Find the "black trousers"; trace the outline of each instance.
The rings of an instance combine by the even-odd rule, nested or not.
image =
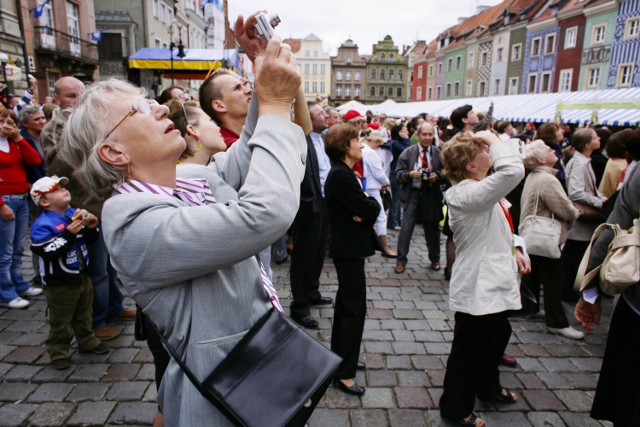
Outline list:
[[[580,241],[567,239],[563,248],[561,257],[563,265],[564,275],[564,282],[562,298],[565,302],[576,303],[579,298],[579,294],[573,290],[574,283],[576,278],[580,263],[589,245],[589,241]]]
[[[546,315],[546,325],[555,328],[564,328],[570,325],[562,305],[562,297],[564,281],[563,276],[563,265],[561,259],[554,259],[530,254],[531,266],[531,273],[522,277],[522,283],[532,291],[538,301],[538,310],[539,312],[540,286],[542,284],[544,291],[544,308]]]
[[[339,259],[333,258],[338,278],[338,290],[336,295],[331,342],[331,350],[344,359],[336,373],[335,378],[340,379],[355,378],[357,365],[364,328],[366,313],[366,281],[364,267],[365,259]]]
[[[455,420],[467,417],[473,412],[476,397],[484,397],[489,398],[501,392],[498,366],[508,343],[511,333],[511,327],[505,312],[479,316],[475,316],[459,312],[455,312],[455,320],[454,337],[445,375],[443,395],[440,400],[440,408],[441,416],[445,418]]]
[[[320,213],[301,220],[296,221],[293,231],[293,251],[291,255],[290,278],[292,294],[292,302],[290,308],[291,315],[304,316],[309,315],[309,301],[320,297],[319,286],[319,280],[324,264],[328,234],[328,224],[326,208],[323,203]]]

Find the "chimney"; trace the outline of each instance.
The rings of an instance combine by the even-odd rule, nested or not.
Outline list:
[[[485,10],[490,8],[490,6],[482,5],[478,5],[476,8],[476,15],[479,14]]]
[[[457,23],[458,25],[463,23],[467,18],[468,17],[458,17],[457,19]]]

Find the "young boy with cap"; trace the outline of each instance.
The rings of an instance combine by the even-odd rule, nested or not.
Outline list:
[[[41,257],[39,273],[42,277],[48,305],[50,330],[45,346],[55,369],[67,369],[70,365],[68,355],[72,338],[74,333],[78,343],[79,351],[85,353],[104,354],[108,352],[108,348],[96,338],[91,327],[91,311],[93,296],[93,288],[86,269],[89,262],[87,244],[97,240],[98,234],[96,229],[98,222],[96,216],[83,209],[75,209],[70,206],[71,198],[69,191],[63,187],[69,182],[66,177],[53,176],[40,178],[33,185],[30,192],[33,202],[42,207],[43,211],[34,222],[31,228],[31,251]]]

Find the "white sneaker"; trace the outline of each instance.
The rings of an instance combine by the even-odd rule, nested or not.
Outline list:
[[[584,338],[584,333],[575,329],[570,326],[563,328],[557,328],[547,327],[547,329],[550,333],[557,334],[564,336],[564,337],[576,340]]]
[[[29,301],[23,299],[19,297],[15,299],[6,303],[1,304],[9,308],[16,308],[14,309],[24,308],[30,305]]]
[[[32,286],[20,294],[22,296],[29,296],[27,297],[37,296],[43,293],[43,289],[41,288],[37,288]]]

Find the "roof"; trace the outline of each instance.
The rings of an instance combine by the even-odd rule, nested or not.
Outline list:
[[[292,53],[297,53],[301,48],[301,39],[289,38],[285,38],[282,42],[288,44],[291,48]]]
[[[96,10],[95,13],[95,21],[98,22],[128,23],[135,23],[127,11],[108,11]]]

